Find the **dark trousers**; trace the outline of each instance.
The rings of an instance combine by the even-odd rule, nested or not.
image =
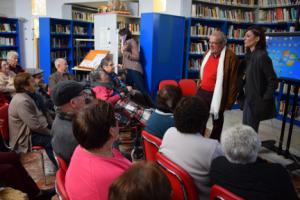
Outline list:
[[[247,125],[251,127],[258,133],[259,126],[260,122],[260,120],[255,117],[252,112],[248,102],[246,101],[248,100],[245,100],[243,110],[243,124],[246,125]]]
[[[4,186],[11,187],[15,189],[21,190],[22,192],[27,193],[30,199],[38,195],[40,191],[40,190],[34,181],[29,175],[25,169],[22,165],[19,159],[19,156],[14,152],[0,152],[0,182],[4,184]]]
[[[49,158],[56,167],[57,169],[58,167],[54,156],[52,147],[51,142],[51,136],[49,135],[44,135],[36,133],[34,133],[31,135],[32,145],[35,146],[43,146]]]
[[[143,74],[135,70],[129,69],[127,69],[126,80],[126,84],[133,86],[136,89],[140,91],[144,94],[148,94],[145,83],[143,76]]]
[[[220,140],[220,138],[222,131],[224,120],[224,115],[223,111],[220,111],[219,114],[219,118],[215,120],[213,115],[212,117],[213,128],[211,132],[210,138]],[[206,91],[201,89],[199,89],[197,95],[201,98],[206,102],[208,107],[210,108],[213,95],[213,92]],[[207,120],[208,122],[208,119]]]

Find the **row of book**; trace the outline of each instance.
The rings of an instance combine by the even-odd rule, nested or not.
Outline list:
[[[198,23],[193,26],[191,26],[191,36],[206,36],[210,35],[215,31],[220,30],[220,28],[215,27],[211,27]]]
[[[283,86],[283,92],[282,90],[283,94],[287,94],[288,86],[289,85],[285,84]],[[294,86],[291,86],[290,94],[293,95],[294,93],[294,88],[295,90]],[[279,92],[280,88],[279,86],[276,91]],[[300,94],[300,87],[298,93]],[[282,82],[281,84],[283,84]]]
[[[227,37],[230,38],[238,39],[243,38],[245,34],[247,29],[239,28],[237,28],[232,25],[230,25],[228,29],[228,32]]]
[[[133,23],[117,22],[117,25],[118,29],[127,28],[134,34],[136,34],[140,33],[140,24],[134,23]]]
[[[286,102],[283,100],[281,101],[280,102],[279,107],[279,111],[278,113],[282,115],[284,114],[284,111],[286,106]],[[297,106],[295,110],[295,118],[296,120],[300,120],[300,106]],[[288,112],[287,117],[289,117],[290,119],[292,112],[292,105],[291,102],[288,108]]]
[[[188,70],[199,70],[201,66],[202,58],[189,58],[188,63]]]
[[[61,33],[70,34],[70,25],[57,24],[53,24],[52,26],[51,24],[51,32],[54,33]]]
[[[16,24],[2,23],[4,24],[0,24],[0,32],[16,32]]]
[[[243,45],[239,44],[230,43],[232,44],[228,44],[228,47],[237,55],[241,55],[241,56],[245,54],[245,49]]]
[[[287,22],[292,21],[296,21],[297,11],[297,9],[293,7],[291,8],[278,8],[271,10],[259,10],[258,14],[259,18],[259,21],[264,22],[283,22],[281,21]]]
[[[67,48],[68,46],[68,40],[67,40],[64,38],[58,38],[55,37],[51,38],[52,49],[53,48]]]
[[[207,41],[205,40],[203,40],[197,43],[191,43],[190,48],[190,53],[198,54],[202,54],[206,52],[208,50],[209,46]]]
[[[0,37],[0,45],[7,46],[15,46],[16,44],[16,38],[2,37]]]
[[[192,7],[192,17],[200,17],[226,20],[244,22],[254,22],[255,20],[255,15],[253,11],[249,11],[241,9],[228,9],[217,7],[212,7],[204,6],[200,4],[193,4]]]
[[[51,60],[52,64],[57,58],[67,58],[68,56],[68,51],[52,51],[51,54]]]
[[[88,33],[88,27],[78,26],[74,26],[74,34],[83,35],[87,35]]]
[[[94,20],[94,13],[85,12],[74,10],[72,12],[72,18],[73,20],[86,21],[93,22]]]
[[[289,5],[293,5],[293,2],[295,1],[291,0],[258,0],[258,5],[261,6],[280,6]],[[297,4],[297,1],[296,2]]]
[[[0,59],[6,59],[7,57],[8,50],[1,50],[0,53]]]
[[[254,0],[203,0],[199,2],[201,2],[214,3],[226,5],[245,5],[254,6]]]

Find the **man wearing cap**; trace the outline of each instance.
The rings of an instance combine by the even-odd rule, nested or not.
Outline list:
[[[72,121],[74,115],[84,106],[85,102],[86,95],[84,92],[84,86],[76,81],[71,80],[67,80],[58,83],[54,88],[52,92],[51,97],[54,103],[57,108],[57,113],[51,129],[52,140],[52,144],[55,154],[59,156],[64,159],[68,164],[72,156],[74,150],[78,143],[73,134]]]
[[[49,76],[48,87],[50,92],[53,90],[57,83],[61,82],[62,81],[69,80],[73,80],[75,79],[73,75],[72,75],[67,72],[68,70],[68,65],[67,61],[63,58],[57,58],[54,63],[55,67],[57,71]]]
[[[45,88],[45,86],[43,78],[43,72],[41,69],[33,68],[27,68],[26,71],[27,72],[31,74],[34,79],[36,86],[36,92],[34,92],[38,95],[42,102],[41,101],[44,113],[47,116],[48,122],[52,125],[55,115],[54,105],[52,101]]]

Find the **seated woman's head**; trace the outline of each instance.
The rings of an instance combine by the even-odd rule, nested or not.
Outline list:
[[[171,187],[169,182],[167,178],[161,170],[158,167],[155,163],[149,162],[140,162],[135,164],[121,176],[114,181],[110,187],[109,192],[109,200],[170,200],[171,194]]]
[[[174,114],[174,119],[175,126],[180,133],[191,134],[199,133],[204,134],[204,132],[209,115],[209,112],[208,107],[204,100],[199,97],[195,96],[190,96],[188,97],[183,97],[178,104],[175,109]]]
[[[83,108],[77,113],[75,118],[73,121],[73,129],[74,135],[80,145],[84,148],[88,150],[92,150],[101,148],[109,142],[113,142],[114,138],[116,138],[118,134],[118,129],[115,125],[116,123],[113,106],[111,104],[101,100],[94,100]]]
[[[114,69],[113,58],[111,54],[108,54],[107,56],[102,59],[100,64],[98,68],[100,71],[101,69],[110,74],[110,73],[114,72]]]
[[[182,97],[182,93],[179,87],[172,85],[166,85],[160,90],[159,90],[156,101],[156,107],[160,110],[166,112],[173,112],[176,106]]]
[[[259,149],[260,149],[261,143],[257,133],[254,130],[254,129],[249,126],[243,125],[237,125],[235,126],[230,128],[223,132],[221,136],[221,145],[225,154],[226,157],[230,162],[235,163],[242,164],[251,163],[256,161]]]
[[[5,73],[3,74],[8,74],[10,70],[9,67],[8,62],[5,60],[0,60],[0,65],[1,63],[0,68],[0,72]]]
[[[111,79],[109,75],[103,70],[101,70],[97,71],[99,70],[95,71],[92,73],[91,74],[91,78],[93,81],[98,82],[107,83],[111,81]]]

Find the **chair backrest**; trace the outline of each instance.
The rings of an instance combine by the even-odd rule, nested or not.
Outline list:
[[[156,161],[158,164],[161,170],[165,173],[169,180],[171,184],[172,188],[172,200],[198,200],[198,191],[195,184],[193,179],[186,171],[176,164],[165,157],[162,153],[158,152],[157,151],[156,157]]]
[[[144,130],[142,132],[143,145],[144,147],[145,157],[147,161],[155,161],[155,157],[161,144],[161,139],[151,134]]]
[[[161,90],[164,86],[169,85],[179,86],[178,85],[178,83],[174,80],[162,80],[161,82],[160,80],[159,86],[159,90]]]
[[[66,172],[61,169],[63,168],[59,168],[57,172],[56,173],[56,180],[55,185],[56,187],[56,191],[58,195],[60,200],[69,200],[69,198],[66,191],[65,186],[65,178]]]
[[[212,189],[211,190],[210,196],[210,200],[244,200],[244,199],[231,192],[224,188],[218,185],[213,185]]]
[[[2,127],[0,127],[0,131],[3,139],[5,143],[5,145],[8,145],[9,138],[9,134],[8,117],[8,110],[9,104],[5,103],[4,105],[0,107],[0,119],[3,120],[2,125]]]
[[[64,159],[57,155],[55,155],[55,157],[57,161],[59,168],[62,169],[66,174],[67,168],[68,170],[68,165],[66,161]]]
[[[195,96],[197,93],[197,85],[195,81],[191,79],[181,79],[179,82],[179,86],[182,92],[183,96]]]

